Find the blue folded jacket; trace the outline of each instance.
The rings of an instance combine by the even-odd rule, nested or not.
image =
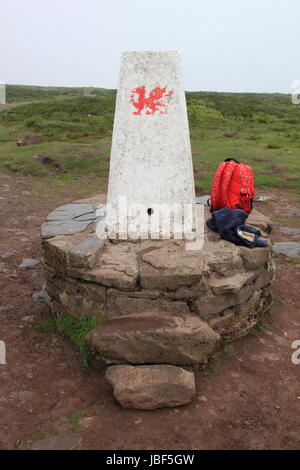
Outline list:
[[[251,248],[268,246],[268,242],[264,240],[260,240],[261,232],[255,228],[245,225],[245,221],[249,214],[240,209],[235,209],[223,208],[212,212],[212,218],[206,221],[209,228],[214,231],[219,233],[223,239],[227,240],[237,245],[242,245]],[[252,236],[247,237],[246,233],[253,234]]]

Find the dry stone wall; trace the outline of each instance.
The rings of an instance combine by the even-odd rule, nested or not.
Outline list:
[[[112,243],[99,240],[95,233],[96,223],[102,218],[96,216],[96,209],[101,206],[99,198],[62,206],[51,213],[42,227],[42,242],[46,279],[45,290],[47,301],[55,315],[66,312],[77,316],[100,314],[106,319],[90,333],[88,340],[93,348],[116,362],[171,364],[188,365],[206,362],[209,356],[218,346],[222,340],[229,340],[242,336],[255,326],[271,304],[271,287],[275,272],[271,248],[254,248],[238,247],[205,228],[205,244],[201,251],[184,251],[182,241],[156,241],[146,240],[138,243],[128,242]],[[249,224],[261,230],[263,236],[269,238],[272,229],[270,220],[254,209],[248,219]],[[211,217],[206,207],[206,218]]]

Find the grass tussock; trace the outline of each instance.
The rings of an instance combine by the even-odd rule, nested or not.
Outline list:
[[[89,367],[94,356],[93,352],[86,342],[86,336],[97,324],[104,320],[100,315],[90,316],[83,316],[78,318],[70,314],[62,314],[56,318],[52,318],[43,322],[39,322],[35,324],[35,329],[40,332],[44,333],[49,332],[55,332],[69,338],[75,345],[78,349],[81,357],[82,357],[84,366]]]

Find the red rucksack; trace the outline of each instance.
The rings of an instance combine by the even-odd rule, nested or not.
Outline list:
[[[254,178],[252,168],[232,158],[228,158],[218,166],[214,177],[211,194],[211,199],[210,203],[212,211],[227,207],[231,209],[241,209],[248,213],[251,213],[254,194]]]

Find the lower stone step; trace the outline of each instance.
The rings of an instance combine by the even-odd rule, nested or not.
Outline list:
[[[113,387],[115,399],[124,407],[128,408],[150,410],[158,408],[180,406],[189,403],[192,399],[196,392],[194,373],[175,366],[168,365],[135,366],[123,365],[112,366],[107,369],[105,377],[108,382]]]
[[[204,321],[194,314],[189,314],[182,317],[175,314],[160,312],[124,316],[104,321],[95,327],[87,336],[87,342],[93,349],[108,359],[135,364],[166,364],[185,365],[202,364],[207,362],[208,357],[214,350],[219,340],[219,335]]]

